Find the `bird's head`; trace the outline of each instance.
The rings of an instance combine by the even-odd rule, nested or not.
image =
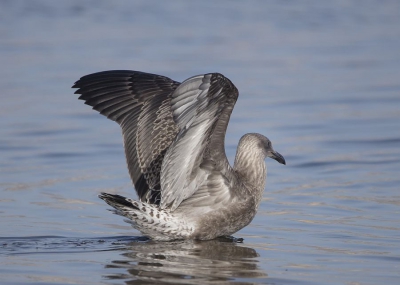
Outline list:
[[[277,161],[282,164],[286,165],[286,163],[284,157],[278,152],[274,150],[271,141],[266,137],[260,134],[256,133],[251,133],[244,135],[242,138],[244,144],[250,145],[254,148],[255,148],[263,154],[265,158],[269,157]]]

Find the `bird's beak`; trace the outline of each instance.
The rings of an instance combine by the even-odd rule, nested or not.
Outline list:
[[[271,158],[277,161],[282,164],[286,165],[285,159],[284,158],[281,154],[275,151],[272,151],[270,155],[268,156]]]

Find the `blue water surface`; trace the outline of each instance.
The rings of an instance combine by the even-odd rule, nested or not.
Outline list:
[[[372,284],[400,284],[400,2],[395,0],[339,1],[84,1],[0,1],[0,284]],[[267,159],[268,171],[267,185],[259,211],[252,223],[234,235],[244,239],[243,244],[224,240],[159,243],[146,240],[119,217],[111,214],[97,195],[102,191],[135,197],[127,170],[119,127],[79,101],[70,86],[83,75],[110,69],[130,69],[165,75],[179,82],[200,73],[219,72],[230,78],[241,93],[232,116],[226,139],[227,156],[232,163],[239,138],[246,132],[261,132],[271,139],[276,150],[286,157],[286,167]]]

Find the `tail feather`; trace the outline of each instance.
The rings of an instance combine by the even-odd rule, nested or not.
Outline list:
[[[181,218],[176,217],[167,210],[160,210],[157,206],[134,200],[119,195],[104,193],[102,193],[98,196],[109,205],[114,208],[113,212],[118,215],[128,218],[126,222],[130,223],[135,228],[140,231],[145,235],[155,240],[163,240],[184,239],[189,237],[194,231],[193,227],[189,225]]]
[[[113,207],[117,205],[122,206],[133,208],[138,210],[137,205],[133,204],[134,200],[124,197],[120,195],[113,194],[109,194],[104,192],[102,192],[98,197],[103,200],[108,204]]]

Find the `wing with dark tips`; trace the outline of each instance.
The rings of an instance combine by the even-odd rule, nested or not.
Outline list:
[[[177,208],[182,201],[192,196],[195,192],[208,183],[207,179],[219,180],[214,177],[231,176],[232,172],[226,156],[224,143],[226,130],[233,107],[238,97],[238,91],[229,79],[218,73],[207,74],[195,76],[186,80],[172,93],[171,108],[174,120],[179,128],[179,133],[167,151],[162,163],[161,174],[161,208],[171,207],[171,211]],[[220,191],[226,193],[227,187],[221,187]],[[213,189],[214,193],[219,189]],[[204,168],[205,164],[210,166]]]
[[[75,94],[81,94],[80,99],[108,118],[116,122],[121,126],[124,140],[125,151],[129,172],[140,200],[158,204],[160,197],[160,177],[161,165],[166,151],[178,132],[178,127],[174,121],[170,106],[172,92],[181,84],[166,77],[137,71],[116,70],[96,73],[84,76],[74,84],[73,88],[78,88]]]

